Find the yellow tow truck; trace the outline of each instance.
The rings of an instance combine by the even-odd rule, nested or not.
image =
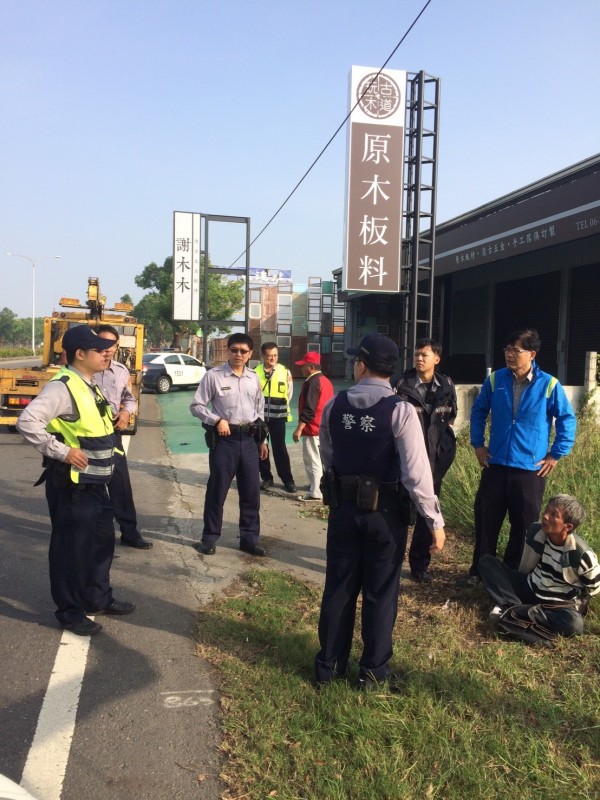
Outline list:
[[[100,324],[110,324],[120,333],[119,349],[114,358],[127,366],[131,375],[131,390],[140,406],[144,328],[130,313],[134,307],[127,303],[115,303],[113,308],[106,307],[106,297],[100,293],[99,279],[91,276],[88,280],[87,300],[84,306],[78,299],[65,297],[60,299],[59,304],[66,311],[54,311],[52,316],[44,319],[42,363],[40,367],[27,367],[7,368],[0,366],[0,424],[14,429],[20,412],[38,395],[45,384],[53,377],[64,362],[64,354],[62,348],[62,336],[68,328],[83,324],[94,327]],[[137,429],[137,413],[132,418],[124,434],[134,434]]]

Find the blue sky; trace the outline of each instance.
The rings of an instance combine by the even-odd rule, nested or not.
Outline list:
[[[36,316],[52,312],[60,295],[84,296],[88,275],[98,276],[110,303],[129,292],[138,301],[143,294],[133,280],[151,260],[161,263],[172,250],[172,216],[174,209],[251,218],[253,236],[266,224],[348,113],[348,76],[351,64],[380,67],[424,5],[426,0],[101,0],[0,0],[1,201],[0,216],[0,304],[25,317],[31,314],[31,264],[5,255],[6,250],[34,257],[59,254],[61,261],[42,260],[36,268]],[[438,196],[439,223],[599,152],[600,2],[591,0],[433,0],[388,67],[426,72],[442,79]],[[346,131],[342,131],[285,208],[252,248],[251,266],[290,269],[299,283],[316,274],[328,280],[342,256]],[[244,250],[243,227],[211,226],[211,260],[227,266]]]

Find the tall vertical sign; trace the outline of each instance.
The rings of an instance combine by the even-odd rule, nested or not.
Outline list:
[[[400,289],[405,118],[406,108],[406,71],[388,70],[378,73],[378,69],[352,66],[350,79],[350,108],[357,104],[351,114],[348,132],[348,149],[346,200],[346,229],[343,274],[343,289],[352,291],[397,293]]]
[[[173,319],[183,321],[200,320],[200,259],[201,215],[198,213],[174,211],[173,271]]]

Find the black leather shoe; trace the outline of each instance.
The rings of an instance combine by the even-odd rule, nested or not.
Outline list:
[[[194,547],[199,554],[206,555],[211,555],[215,554],[216,550],[216,546],[212,543],[201,541],[194,545]]]
[[[240,543],[240,551],[241,551],[254,556],[262,557],[266,555],[266,550],[258,545],[247,543],[242,540]]]
[[[101,625],[86,617],[82,621],[69,625],[62,626],[63,629],[80,636],[90,636],[96,634],[102,630],[102,625]],[[93,614],[98,612],[89,612]]]
[[[141,537],[135,540],[132,540],[121,537],[121,544],[125,546],[134,548],[139,549],[149,549],[153,547],[153,543],[145,540]]]
[[[263,480],[260,487],[262,490],[266,490],[274,487],[274,481],[271,479],[265,479],[267,480]]]
[[[289,493],[295,493],[297,492],[297,488],[295,483],[294,482],[290,482],[285,484],[285,490]]]
[[[379,681],[368,675],[359,675],[358,686],[359,691],[397,694],[405,691],[405,680],[404,676],[391,673],[384,679]]]
[[[111,604],[105,608],[96,610],[92,610],[85,612],[91,615],[127,615],[133,612],[136,608],[135,604],[130,602],[113,600]]]
[[[432,576],[429,572],[425,571],[411,570],[411,578],[415,581],[422,584],[432,584]]]

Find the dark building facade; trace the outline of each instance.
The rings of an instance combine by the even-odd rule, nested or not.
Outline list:
[[[432,333],[444,346],[443,368],[458,383],[482,383],[487,370],[504,366],[502,347],[509,332],[518,327],[531,326],[539,330],[543,344],[538,359],[539,365],[568,385],[583,385],[586,351],[600,351],[600,163],[600,154],[436,227],[435,274]],[[349,297],[347,335],[352,341],[377,328],[399,342],[404,294]]]

